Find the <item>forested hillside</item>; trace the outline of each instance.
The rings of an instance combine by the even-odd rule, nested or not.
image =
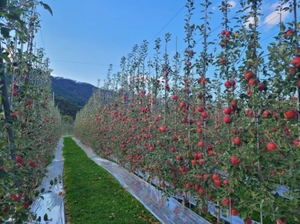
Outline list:
[[[68,115],[74,118],[75,118],[76,113],[84,106],[97,88],[97,87],[87,83],[78,82],[73,80],[67,79],[60,77],[52,77],[51,75],[52,87],[52,92],[54,92],[55,101],[55,105],[57,105],[62,115]]]

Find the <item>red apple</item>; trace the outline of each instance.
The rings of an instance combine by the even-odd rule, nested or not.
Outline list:
[[[224,180],[223,181],[224,186],[225,185],[229,185],[229,181],[226,179]]]
[[[289,39],[292,35],[293,34],[293,30],[291,29],[289,29],[285,31],[284,37],[285,39]]]
[[[203,112],[204,110],[205,109],[201,106],[198,106],[197,109],[198,112]]]
[[[219,175],[220,174],[214,173],[212,177],[214,180],[217,179],[221,178],[220,177]]]
[[[254,77],[254,73],[251,71],[245,71],[244,74],[245,79],[248,81]]]
[[[225,114],[230,115],[232,112],[232,108],[230,107],[226,107],[226,109],[225,107],[223,111],[224,113]]]
[[[220,185],[221,187],[222,182],[220,181],[222,180],[216,179],[214,181],[215,186],[219,187]]]
[[[195,166],[197,164],[197,160],[193,159],[192,161],[191,159],[191,164]]]
[[[224,201],[223,199],[221,203],[226,206],[229,206],[230,204],[230,199],[229,198],[225,198]]]
[[[223,118],[223,122],[226,124],[228,124],[232,122],[232,121],[229,115],[225,115]]]
[[[291,62],[292,65],[297,68],[300,68],[300,57],[298,56],[294,58],[293,58]]]
[[[267,149],[270,151],[272,151],[276,149],[277,149],[277,145],[273,142],[269,142],[267,145]]]
[[[292,109],[288,110],[290,111],[284,112],[284,117],[288,119],[294,119],[298,117],[298,114],[296,110]]]
[[[200,165],[204,165],[205,164],[205,160],[203,159],[199,159],[199,161],[198,161]]]
[[[234,145],[241,145],[241,143],[242,143],[240,138],[238,137],[236,137],[236,139],[235,137],[233,141]]]
[[[231,163],[235,165],[238,165],[239,164],[239,160],[238,159],[235,155],[231,157]]]
[[[200,195],[204,195],[205,194],[205,190],[201,188],[200,188],[198,192],[199,192]]]
[[[172,98],[172,100],[177,100],[178,99],[178,95],[173,95]]]
[[[225,87],[228,88],[232,87],[233,86],[231,81],[227,80],[224,84]]]
[[[250,86],[255,85],[259,82],[255,79],[251,78],[248,82],[249,87]]]
[[[185,186],[186,189],[188,189],[192,187],[193,186],[189,183],[188,182]]]
[[[16,156],[16,162],[18,163],[22,163],[23,161],[22,157],[20,156]]]
[[[207,112],[203,112],[202,111],[201,116],[203,119],[208,118],[208,113]]]
[[[232,208],[231,211],[231,215],[233,216],[237,216],[238,214],[238,212],[236,208]]]
[[[265,88],[265,84],[263,82],[259,84],[258,89],[259,91],[263,91]]]
[[[181,154],[180,154],[176,156],[176,159],[179,161],[183,160],[183,158]]]

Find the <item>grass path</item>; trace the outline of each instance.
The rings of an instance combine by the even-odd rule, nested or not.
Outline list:
[[[71,137],[65,137],[64,142],[63,155],[65,160],[64,165],[64,183],[66,187],[66,196],[65,198],[67,223],[76,224],[82,223],[86,224],[90,224],[94,223],[98,224],[117,223],[131,224],[154,223],[159,223],[155,217],[138,201],[128,192],[123,188],[119,182],[104,169],[91,160],[81,148],[73,141]]]

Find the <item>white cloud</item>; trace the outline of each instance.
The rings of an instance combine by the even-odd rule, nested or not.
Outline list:
[[[273,26],[279,24],[280,20],[280,13],[279,11],[275,11],[275,10],[278,5],[276,2],[274,5],[273,3],[271,7],[272,11],[268,16],[266,16],[263,22],[264,25]],[[288,11],[283,11],[281,14],[281,20],[283,21],[288,17],[289,13]]]
[[[249,17],[248,19],[244,24],[244,26],[249,27],[250,24],[254,24],[254,17]],[[258,17],[258,25],[260,22],[260,17]]]
[[[59,77],[59,75],[52,73],[51,72],[51,76],[55,77]]]
[[[236,6],[236,2],[234,1],[229,1],[228,4],[232,6],[230,7],[233,8]]]

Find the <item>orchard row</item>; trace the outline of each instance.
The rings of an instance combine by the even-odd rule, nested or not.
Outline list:
[[[52,100],[50,75],[51,71],[48,66],[49,60],[44,57],[43,49],[33,49],[33,39],[39,25],[39,15],[35,9],[40,5],[52,13],[48,5],[41,2],[33,1],[0,1],[2,24],[1,22],[0,69],[0,95],[1,102],[0,113],[0,175],[1,179],[0,186],[0,223],[7,221],[14,223],[23,223],[32,219],[42,220],[44,217],[34,217],[35,215],[30,212],[30,206],[34,201],[42,192],[36,190],[45,174],[47,166],[53,158],[53,153],[60,136],[60,115]]]
[[[240,1],[241,10],[237,13],[235,21],[228,22],[229,2],[223,0],[219,8],[223,14],[223,29],[217,37],[210,32],[211,2],[205,1],[196,6],[193,0],[188,0],[186,4],[187,12],[185,28],[185,37],[186,48],[182,55],[176,53],[171,61],[167,48],[171,35],[166,33],[164,53],[161,57],[161,38],[155,41],[155,49],[154,61],[146,63],[148,42],[144,41],[140,46],[135,46],[129,55],[121,59],[121,71],[113,73],[110,66],[104,87],[95,93],[86,106],[77,115],[75,123],[75,136],[95,150],[101,156],[113,160],[133,172],[138,170],[152,178],[158,178],[159,186],[165,193],[197,196],[197,203],[205,215],[208,199],[221,207],[216,217],[220,218],[221,210],[242,218],[248,223],[253,219],[260,222],[271,220],[282,224],[288,219],[288,223],[299,222],[299,182],[300,178],[299,117],[299,95],[300,57],[298,53],[298,40],[297,5],[296,1],[280,1],[277,8],[279,13],[289,12],[296,16],[289,22],[279,21],[280,30],[274,41],[263,49],[260,43],[261,33],[258,32],[258,17],[262,16],[261,9],[263,0]],[[204,24],[196,25],[190,21],[196,8],[203,14],[201,20]],[[219,39],[219,51],[212,51],[213,39]],[[201,36],[202,44],[197,43],[193,38]],[[245,25],[228,26],[234,22]]]

